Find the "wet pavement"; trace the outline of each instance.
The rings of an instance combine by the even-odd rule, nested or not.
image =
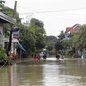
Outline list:
[[[45,61],[41,60],[40,62],[36,63],[31,60],[22,61],[19,63],[13,65],[9,67],[4,67],[0,69],[0,86],[86,86],[86,59],[68,59],[57,61],[54,56],[53,58],[49,58]]]

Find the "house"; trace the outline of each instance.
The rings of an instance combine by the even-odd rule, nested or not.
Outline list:
[[[5,38],[3,34],[3,28],[4,30],[3,25],[5,23],[9,23],[11,25],[15,25],[16,21],[16,20],[6,15],[1,12],[0,13],[0,47],[3,48],[5,47],[5,42],[9,42],[9,38]],[[14,41],[13,39],[12,43]],[[17,41],[16,40],[16,42],[17,42]]]
[[[74,33],[78,33],[80,30],[80,26],[82,25],[78,24],[76,24],[71,27],[67,27],[65,32],[65,36],[64,40],[69,40],[72,34]]]
[[[76,24],[71,27],[67,27],[65,32],[68,33],[75,33],[79,31],[81,25],[80,24]]]

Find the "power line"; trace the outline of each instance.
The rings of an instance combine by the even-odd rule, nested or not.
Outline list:
[[[41,11],[29,12],[23,13],[25,12],[21,13],[19,13],[23,15],[24,14],[32,14],[45,13],[53,13],[62,12],[75,11],[82,10],[86,10],[86,6],[85,8],[81,8],[71,9],[64,9],[51,11]]]

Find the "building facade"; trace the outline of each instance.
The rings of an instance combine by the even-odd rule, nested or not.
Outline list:
[[[4,42],[7,41],[3,39],[5,39],[4,36],[3,30],[4,28],[3,29],[3,24],[8,23],[12,25],[15,25],[16,21],[16,20],[6,15],[1,12],[0,13],[0,47],[4,48],[2,47],[4,47]]]

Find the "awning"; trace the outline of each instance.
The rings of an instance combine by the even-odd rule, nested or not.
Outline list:
[[[18,46],[22,51],[26,52],[26,51],[22,45],[18,42]]]

